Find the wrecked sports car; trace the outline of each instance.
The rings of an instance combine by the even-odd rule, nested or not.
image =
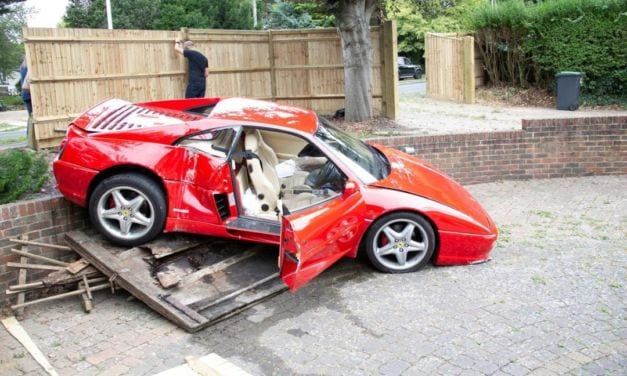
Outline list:
[[[284,282],[293,290],[298,289],[342,257],[356,257],[361,250],[378,270],[395,273],[416,271],[432,260],[435,265],[469,264],[487,260],[497,238],[496,226],[484,209],[463,187],[427,163],[391,148],[362,142],[339,130],[310,111],[263,101],[238,98],[203,98],[152,102],[135,104],[115,99],[107,100],[89,109],[70,124],[53,167],[60,192],[70,201],[87,208],[93,225],[111,242],[126,246],[135,246],[151,240],[162,232],[183,232],[280,245],[279,265]]]

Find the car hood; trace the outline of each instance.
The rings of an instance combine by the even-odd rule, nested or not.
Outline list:
[[[491,231],[496,231],[495,224],[476,199],[462,186],[430,164],[418,158],[410,156],[397,150],[378,145],[375,147],[383,152],[390,162],[391,170],[387,177],[370,185],[384,188],[402,191],[423,197],[437,202],[470,216]]]

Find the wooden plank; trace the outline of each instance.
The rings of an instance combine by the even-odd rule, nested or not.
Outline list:
[[[42,280],[42,283],[47,287],[55,286],[78,282],[82,279],[83,275],[89,278],[98,277],[96,276],[103,275],[97,269],[92,266],[89,266],[74,275],[70,274],[66,269],[57,271],[51,273]]]
[[[464,79],[463,86],[463,98],[465,103],[475,103],[475,71],[474,66],[475,62],[474,51],[474,38],[471,36],[466,36],[463,40],[463,74]]]
[[[169,72],[147,73],[136,73],[128,74],[130,73],[112,74],[99,74],[64,76],[56,76],[52,77],[48,76],[38,78],[32,80],[32,83],[47,83],[52,82],[57,83],[61,82],[82,81],[88,80],[92,81],[107,80],[136,79],[140,79],[158,77],[163,77],[185,75],[186,71],[173,71]]]
[[[47,262],[54,265],[66,267],[70,264],[63,262],[58,260],[43,256],[30,253],[29,252],[16,249],[11,249],[12,253],[20,255],[30,259],[34,259]]]
[[[86,291],[85,288],[79,288],[77,290],[47,297],[10,306],[12,310],[25,307],[32,305],[50,301],[62,299],[68,297],[80,295]],[[93,292],[110,288],[110,283],[98,285],[90,287],[92,292]]]
[[[52,376],[57,376],[58,374],[48,361],[46,357],[32,340],[28,334],[15,318],[16,317],[9,317],[2,320],[2,323],[8,332],[19,341],[34,359],[44,370],[48,374]]]
[[[128,263],[123,263],[104,248],[93,238],[80,231],[73,231],[66,234],[66,239],[73,249],[108,277],[115,277],[115,282],[121,287],[137,298],[141,300],[151,308],[176,324],[187,330],[191,330],[199,324],[196,320],[186,315],[182,315],[169,304],[162,300],[158,300],[153,297],[161,295],[161,290],[150,281],[143,280],[129,267]]]
[[[219,304],[242,294],[243,293],[253,289],[271,280],[279,278],[280,274],[276,273],[265,278],[255,282],[253,284],[244,287],[231,293],[214,300],[200,304],[196,304],[197,310],[201,311]]]
[[[69,264],[66,268],[66,269],[70,274],[74,275],[88,267],[90,265],[88,261],[83,259],[81,259]]]
[[[9,267],[18,268],[30,269],[43,270],[53,270],[51,271],[65,270],[65,268],[60,266],[56,266],[40,264],[31,264],[23,262],[21,263],[12,262],[8,262],[6,265]]]
[[[41,247],[67,251],[73,251],[70,247],[59,245],[46,243],[31,241],[19,239],[10,239],[10,243],[11,242],[24,245],[32,245]]]
[[[397,34],[396,21],[386,21],[383,26],[383,31],[381,34],[383,48],[382,59],[383,71],[381,84],[383,93],[383,115],[388,118],[394,120],[398,117],[397,110],[399,106],[399,95],[397,59],[398,50],[397,47]]]
[[[238,262],[242,261],[255,255],[255,251],[251,250],[231,257],[205,268],[199,270],[186,276],[181,283],[184,285],[190,284],[206,276],[222,270]]]

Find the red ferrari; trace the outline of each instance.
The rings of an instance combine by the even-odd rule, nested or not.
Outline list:
[[[111,242],[126,246],[134,246],[149,241],[162,232],[184,232],[279,245],[281,277],[292,290],[298,289],[342,257],[355,257],[361,249],[376,268],[384,272],[399,273],[418,270],[432,260],[437,265],[468,264],[486,261],[497,238],[496,226],[484,209],[463,187],[424,161],[387,147],[362,142],[339,130],[310,111],[263,101],[238,98],[203,98],[152,102],[135,104],[115,99],[105,101],[88,110],[70,124],[53,167],[60,192],[70,201],[87,208],[93,225]]]

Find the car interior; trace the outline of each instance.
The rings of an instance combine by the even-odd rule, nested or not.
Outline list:
[[[235,187],[241,210],[244,216],[264,219],[277,220],[279,213],[288,214],[333,198],[342,192],[346,178],[334,164],[316,146],[297,136],[282,132],[250,127],[245,127],[230,155]],[[236,135],[234,129],[224,129],[198,135],[180,142],[182,146],[192,148],[219,158],[226,158]]]

